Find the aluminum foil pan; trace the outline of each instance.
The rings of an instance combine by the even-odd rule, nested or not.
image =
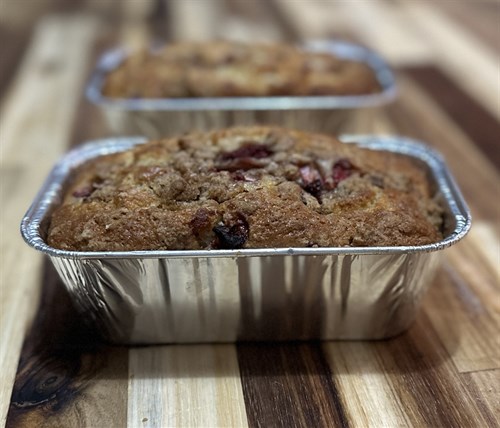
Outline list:
[[[120,343],[138,344],[203,342],[229,342],[241,340],[372,339],[386,338],[405,330],[413,320],[423,293],[432,280],[441,250],[459,241],[469,230],[471,223],[470,213],[455,183],[439,154],[427,147],[412,140],[396,137],[355,136],[341,138],[347,142],[353,142],[367,148],[401,153],[425,164],[446,208],[444,239],[437,243],[419,246],[355,248],[283,248],[187,251],[80,252],[57,250],[44,242],[52,210],[61,202],[65,182],[74,169],[91,158],[127,149],[144,141],[140,138],[127,138],[96,141],[79,147],[68,154],[57,164],[22,221],[21,233],[28,244],[49,256],[83,316],[94,321],[109,340]]]
[[[267,124],[281,125],[306,130],[337,134],[362,129],[371,131],[375,116],[373,107],[381,106],[393,100],[397,93],[395,78],[387,63],[376,53],[359,45],[338,41],[314,41],[304,45],[302,49],[330,53],[340,58],[363,62],[372,68],[382,89],[380,93],[364,95],[342,96],[302,96],[245,97],[195,98],[147,99],[114,99],[103,96],[102,89],[107,74],[117,68],[127,56],[125,49],[114,49],[103,54],[99,61],[86,89],[87,98],[102,110],[112,131],[125,135],[145,135],[151,138],[180,134],[184,132],[196,130],[207,130],[238,125]]]

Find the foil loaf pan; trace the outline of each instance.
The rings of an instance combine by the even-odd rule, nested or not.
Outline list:
[[[111,130],[115,133],[123,135],[144,135],[151,138],[174,135],[179,135],[184,132],[196,130],[202,131],[238,125],[270,124],[338,135],[342,133],[353,132],[357,129],[371,130],[376,116],[376,108],[393,100],[397,94],[395,77],[387,63],[376,53],[359,45],[338,41],[314,41],[304,45],[302,49],[330,53],[340,58],[364,62],[373,70],[382,89],[380,93],[364,95],[340,96],[288,96],[260,97],[184,98],[158,99],[115,99],[105,97],[101,91],[107,74],[117,68],[127,56],[125,49],[114,49],[103,54],[99,61],[86,89],[87,98],[101,109]]]
[[[124,150],[143,142],[143,138],[120,138],[91,142],[72,151],[57,164],[22,221],[21,233],[28,244],[49,256],[83,317],[96,323],[106,338],[116,343],[137,344],[205,342],[229,342],[243,340],[378,339],[393,336],[405,330],[413,320],[423,293],[431,282],[442,250],[460,240],[469,230],[471,223],[470,213],[454,181],[439,154],[418,142],[397,137],[352,136],[341,140],[372,149],[402,153],[425,165],[442,199],[445,210],[444,240],[433,244],[402,247],[340,248],[283,248],[191,251],[86,252],[64,251],[50,247],[44,242],[53,209],[60,203],[67,179],[75,168],[91,158]]]

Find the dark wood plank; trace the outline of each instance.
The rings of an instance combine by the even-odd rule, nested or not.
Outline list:
[[[477,145],[497,168],[500,168],[500,151],[498,143],[498,137],[500,134],[500,124],[493,115],[484,108],[474,99],[459,87],[439,69],[433,66],[422,66],[418,67],[407,67],[402,70],[416,81],[455,122]],[[492,82],[492,90],[495,90],[495,82]]]
[[[237,349],[243,390],[248,420],[251,427],[265,427],[269,426],[296,427],[314,426],[315,427],[348,426],[348,422],[336,387],[332,379],[330,371],[319,344],[240,344]]]
[[[272,19],[280,29],[283,35],[285,40],[292,42],[300,42],[302,38],[300,33],[294,24],[282,10],[282,6],[273,0],[262,2],[267,8],[267,12]]]
[[[0,99],[1,101],[10,85],[14,80],[20,62],[32,36],[32,32],[30,29],[24,30],[10,28],[2,24],[0,27],[0,38],[1,42],[0,47]]]
[[[152,37],[155,41],[165,42],[173,38],[172,30],[172,26],[169,24],[172,18],[169,5],[169,1],[165,0],[156,0],[153,8],[148,19],[148,25],[151,31]]]
[[[25,341],[12,394],[7,423],[7,427],[74,426],[93,426],[100,421],[104,424],[112,422],[120,425],[125,424],[127,411],[128,352],[126,348],[111,348],[103,343],[97,330],[85,323],[85,318],[75,310],[68,294],[51,264],[46,260],[42,277],[43,285],[39,310]],[[98,397],[107,389],[114,392],[108,395],[105,402],[100,403]],[[82,415],[74,411],[75,405],[87,409]],[[103,389],[96,384],[105,379],[106,385]],[[78,405],[78,400],[84,396],[85,406]],[[92,389],[97,390],[97,394],[89,394]],[[109,381],[116,378],[115,384]]]

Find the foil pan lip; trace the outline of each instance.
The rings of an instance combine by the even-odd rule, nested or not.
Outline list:
[[[75,259],[158,259],[226,257],[230,258],[295,255],[308,255],[313,256],[336,255],[395,254],[429,252],[441,250],[456,243],[468,233],[472,221],[469,209],[462,196],[441,155],[421,142],[409,138],[394,136],[357,135],[348,135],[340,137],[343,142],[375,150],[383,150],[395,152],[421,160],[428,166],[443,198],[454,221],[454,228],[445,239],[434,243],[416,246],[370,247],[332,247],[310,248],[275,248],[224,250],[164,250],[105,252],[85,252],[61,250],[49,246],[44,240],[41,233],[42,223],[47,220],[51,207],[59,203],[64,183],[72,169],[97,156],[120,152],[147,141],[144,137],[126,137],[98,140],[86,143],[67,153],[55,166],[22,220],[21,225],[21,234],[28,245],[52,257]]]
[[[149,99],[113,99],[102,95],[102,88],[106,74],[116,68],[126,58],[128,51],[123,48],[116,48],[106,51],[99,60],[86,88],[85,92],[88,99],[95,104],[118,110],[141,111],[221,111],[244,110],[287,110],[310,109],[349,109],[381,106],[394,100],[397,95],[396,79],[387,62],[379,55],[373,51],[363,46],[348,42],[336,40],[315,40],[306,43],[300,46],[306,50],[332,53],[343,59],[357,60],[367,63],[373,70],[383,91],[379,93],[363,95],[329,96],[285,96],[263,97],[232,97]]]

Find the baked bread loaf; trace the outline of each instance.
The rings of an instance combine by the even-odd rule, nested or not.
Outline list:
[[[62,203],[53,213],[48,233],[48,245],[64,250],[99,251],[217,249],[280,247],[339,247],[420,245],[440,241],[443,212],[424,169],[409,158],[394,153],[374,151],[342,143],[333,137],[271,127],[247,127],[192,134],[150,142],[121,153],[99,157],[80,167],[69,184]]]
[[[230,42],[195,43],[184,42],[168,45],[156,53],[144,50],[131,55],[115,70],[108,75],[103,87],[103,95],[113,98],[160,98],[183,97],[218,97],[300,95],[354,95],[380,92],[380,87],[372,69],[364,63],[340,59],[326,53],[305,52],[291,46],[276,44],[256,44],[252,45]]]

